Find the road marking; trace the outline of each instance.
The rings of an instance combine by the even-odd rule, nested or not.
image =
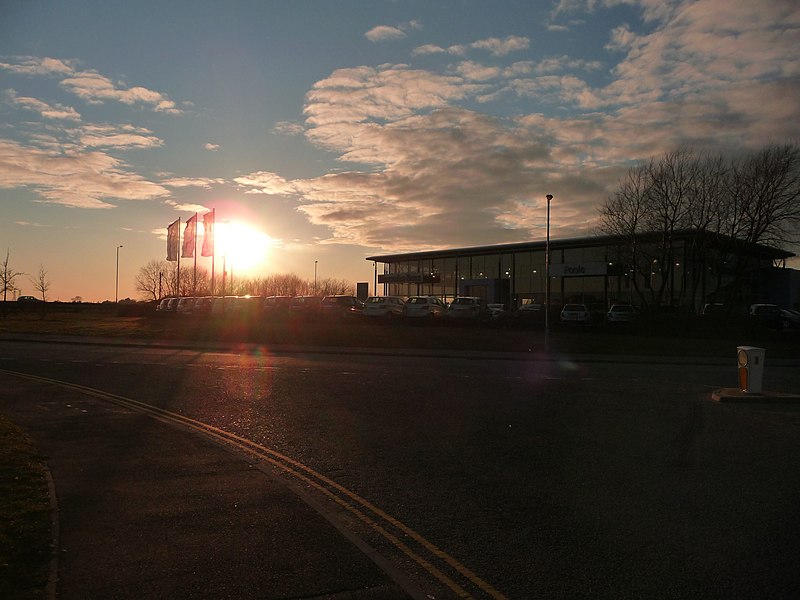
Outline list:
[[[65,388],[148,415],[162,422],[179,425],[236,448],[260,460],[264,460],[298,480],[305,483],[326,496],[386,540],[461,598],[474,598],[472,594],[424,557],[406,541],[401,540],[399,535],[390,531],[388,525],[451,568],[468,582],[495,600],[507,600],[504,595],[465,566],[415,531],[370,502],[324,475],[285,455],[247,439],[197,420],[142,402],[82,385],[25,373],[0,369],[1,373]]]

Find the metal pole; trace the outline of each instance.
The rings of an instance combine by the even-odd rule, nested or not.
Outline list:
[[[550,296],[550,206],[553,195],[546,195],[547,205],[546,230],[546,263],[545,267],[546,279],[546,286],[545,293],[546,297],[545,308],[545,352],[549,355],[549,340]]]
[[[317,294],[317,266],[318,262],[316,259],[314,262],[314,296],[318,295]]]
[[[115,289],[115,303],[118,303],[118,292],[119,270],[119,249],[123,247],[122,245],[118,245],[116,249],[116,266]]]

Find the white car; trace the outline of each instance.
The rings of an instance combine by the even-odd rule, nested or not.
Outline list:
[[[460,320],[478,320],[488,318],[489,312],[487,306],[480,297],[462,296],[464,297],[458,297],[453,300],[448,308],[447,313],[448,318]]]
[[[404,301],[401,297],[395,296],[374,296],[368,298],[363,309],[363,316],[368,317],[379,317],[388,318],[403,316],[403,309]]]
[[[614,304],[606,314],[606,322],[610,324],[623,323],[629,323],[633,322],[638,318],[638,314],[634,306],[626,304]]]
[[[563,308],[560,314],[560,319],[562,323],[569,323],[588,324],[592,322],[592,316],[585,304],[566,304]]]
[[[420,318],[431,319],[441,317],[445,315],[447,308],[443,301],[437,297],[433,296],[411,296],[405,302],[403,306],[403,316],[407,318]]]

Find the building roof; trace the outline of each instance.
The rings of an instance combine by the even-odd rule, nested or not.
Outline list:
[[[479,246],[371,256],[365,260],[384,263],[395,262],[407,260],[419,260],[445,258],[525,251],[544,250],[547,244],[546,240]],[[686,239],[698,235],[704,235],[718,241],[749,247],[750,251],[761,257],[773,259],[785,259],[793,257],[794,253],[760,244],[751,244],[722,235],[709,232],[700,232],[696,230],[678,230],[673,233],[676,240]],[[610,245],[617,245],[625,242],[628,236],[616,235],[598,235],[577,238],[557,239],[550,239],[550,246],[551,250]],[[657,241],[663,235],[659,232],[639,234],[638,238],[643,241]]]

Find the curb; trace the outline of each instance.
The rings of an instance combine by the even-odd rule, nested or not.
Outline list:
[[[723,402],[746,403],[783,403],[800,402],[800,395],[788,393],[772,391],[765,391],[758,393],[747,392],[734,388],[723,388],[713,391],[711,397],[713,401]]]

